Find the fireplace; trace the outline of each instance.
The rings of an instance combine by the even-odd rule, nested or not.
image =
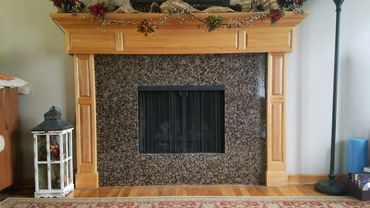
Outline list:
[[[224,86],[141,86],[138,88],[139,122],[139,153],[224,153],[225,149],[224,144]]]
[[[77,165],[76,188],[96,188],[108,181],[99,182],[99,178],[116,178],[117,168],[127,172],[133,177],[129,179],[134,184],[141,180],[134,175],[138,168],[126,169],[116,164],[116,160],[106,160],[105,163],[98,162],[105,154],[112,158],[120,156],[121,160],[133,166],[139,161],[147,161],[147,157],[153,157],[153,154],[138,154],[138,140],[132,141],[121,141],[124,139],[116,139],[112,142],[96,140],[102,137],[96,133],[104,127],[108,129],[116,126],[120,134],[129,136],[124,138],[138,138],[138,120],[137,86],[203,85],[211,80],[196,80],[190,74],[198,70],[189,69],[182,71],[181,76],[187,75],[187,81],[171,74],[171,79],[166,75],[166,65],[159,74],[150,74],[151,70],[145,70],[144,80],[138,80],[136,76],[141,75],[143,71],[132,72],[127,80],[121,74],[134,71],[125,69],[133,64],[146,65],[150,69],[154,62],[146,54],[206,54],[237,54],[244,55],[252,53],[267,53],[265,98],[266,122],[266,145],[265,180],[267,186],[279,186],[288,184],[288,175],[286,169],[286,155],[285,122],[286,107],[285,100],[286,93],[285,54],[294,50],[295,27],[308,15],[304,13],[285,12],[285,16],[272,26],[269,19],[259,21],[249,27],[242,27],[234,30],[224,29],[208,33],[198,28],[198,22],[187,18],[179,27],[177,17],[172,17],[167,24],[151,36],[145,37],[137,32],[136,26],[142,19],[159,20],[162,15],[145,13],[133,14],[105,14],[106,20],[124,20],[133,24],[125,26],[118,24],[109,24],[102,30],[98,30],[99,20],[91,20],[87,14],[79,14],[78,18],[71,14],[51,14],[52,19],[60,25],[65,31],[65,48],[67,53],[74,54],[75,87],[76,105],[76,135]],[[181,156],[194,153],[170,154],[154,154],[157,163],[150,166],[142,162],[136,166],[146,169],[159,167],[162,163],[161,157],[169,156],[164,158],[167,162],[175,164],[180,172],[191,169],[193,163],[201,161],[198,157],[203,154],[212,155],[213,158],[203,157],[209,171],[209,178],[217,177],[214,173],[223,171],[222,177],[226,176],[230,170],[217,165],[223,161],[230,161],[227,157],[223,158],[229,150],[228,141],[228,132],[230,121],[228,109],[241,109],[238,105],[234,106],[227,103],[238,98],[232,90],[237,89],[244,91],[249,88],[242,89],[237,85],[230,88],[225,85],[225,153],[198,153],[186,164]],[[131,54],[144,55],[146,60],[139,62],[132,56],[122,62],[115,62],[109,70],[105,71],[99,70],[101,56],[95,54],[110,54],[104,58],[115,60],[116,56],[112,54]],[[243,18],[250,18],[253,13],[237,12],[239,13],[215,13],[214,15],[222,17],[225,22]],[[110,84],[122,85],[102,95],[110,99],[106,103],[95,94],[101,89],[108,89]],[[129,122],[123,124],[115,121],[124,111],[130,111],[126,118]],[[223,84],[216,82],[221,78],[231,78],[222,71],[214,77],[212,84]],[[116,77],[120,82],[112,81],[99,86],[106,77]],[[101,109],[111,110],[107,117],[98,116]],[[205,19],[208,14],[198,13],[196,18]],[[116,132],[100,132],[114,138]],[[240,168],[240,159],[230,168]],[[168,180],[177,180],[178,175],[171,174]],[[237,127],[244,128],[246,123],[240,120]],[[183,64],[178,60],[173,60],[170,64]],[[108,174],[101,168],[105,167],[111,168]],[[146,81],[137,85],[132,81]],[[110,122],[100,125],[103,119]],[[177,80],[177,83],[170,83],[168,80]],[[239,143],[229,142],[232,146]],[[153,76],[157,82],[152,82]],[[130,161],[136,155],[135,161]],[[221,168],[216,171],[211,168]],[[99,101],[106,105],[99,105]],[[121,180],[118,184],[125,184]],[[234,179],[240,177],[233,175]],[[246,113],[240,112],[240,116]],[[219,64],[214,62],[210,64]]]
[[[180,184],[249,184],[260,185],[265,183],[266,161],[266,81],[267,58],[266,54],[206,54],[202,55],[95,55],[97,131],[97,155],[100,186]],[[169,132],[170,136],[166,137],[164,132]],[[151,129],[143,125],[153,125]],[[146,141],[143,136],[148,136]]]

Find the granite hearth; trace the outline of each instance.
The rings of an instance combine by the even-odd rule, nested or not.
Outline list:
[[[97,131],[97,162],[100,186],[178,184],[246,184],[261,185],[265,183],[266,163],[266,80],[267,54],[209,54],[207,55],[95,55]],[[175,154],[139,154],[138,90],[138,86],[182,86],[184,85],[198,86],[211,85],[221,85],[225,87],[225,153],[197,153]]]

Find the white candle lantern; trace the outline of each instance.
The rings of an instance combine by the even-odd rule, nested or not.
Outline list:
[[[35,197],[39,198],[42,197],[64,197],[74,189],[73,176],[73,162],[72,158],[73,154],[72,143],[72,136],[73,126],[65,121],[61,119],[61,110],[53,105],[48,112],[44,114],[44,121],[31,130],[34,136],[34,156],[35,178]]]

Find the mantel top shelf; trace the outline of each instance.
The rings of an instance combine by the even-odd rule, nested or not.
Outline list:
[[[71,13],[50,13],[51,18],[57,22],[66,29],[71,28],[75,26],[85,26],[98,25],[99,21],[95,19],[88,14],[84,13],[73,14]],[[290,12],[285,12],[285,16],[280,19],[279,21],[274,24],[271,24],[270,18],[265,18],[264,20],[256,21],[253,25],[247,27],[279,27],[283,26],[288,27],[295,27],[308,15],[307,12],[302,13]],[[152,13],[132,13],[128,14],[122,13],[106,13],[105,18],[108,20],[124,20],[132,23],[134,27],[143,20],[145,19],[149,21],[152,20],[158,20],[164,14]],[[232,13],[194,13],[194,15],[202,19],[203,19],[211,15],[218,16],[222,17],[226,23],[229,19],[236,19],[240,20],[244,18],[249,17],[257,13],[251,12],[234,12]],[[183,15],[185,22],[180,24],[181,26],[192,25],[199,25],[199,22],[186,15]],[[178,19],[177,15],[172,15],[168,24],[171,25]],[[114,27],[114,25],[108,25],[105,27]],[[179,24],[178,22],[176,24],[179,28]],[[121,27],[123,25],[118,25]]]

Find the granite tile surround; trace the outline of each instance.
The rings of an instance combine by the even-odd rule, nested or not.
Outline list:
[[[97,143],[99,182],[101,186],[146,185],[177,184],[248,184],[252,185],[263,184],[265,180],[266,160],[266,142],[265,138],[266,118],[265,114],[266,108],[265,96],[266,54],[218,54],[214,55],[95,55],[97,122]],[[171,85],[225,85],[225,153],[221,154],[212,153],[184,154],[139,154],[138,121],[138,86],[168,86]]]

